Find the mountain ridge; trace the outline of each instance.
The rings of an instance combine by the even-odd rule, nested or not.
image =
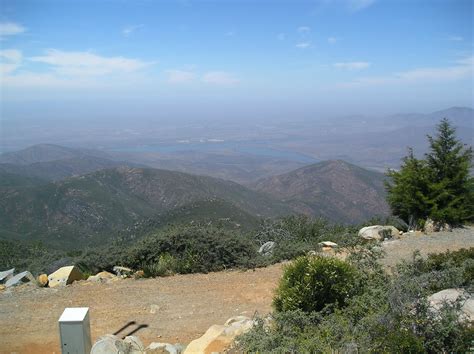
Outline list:
[[[45,184],[19,187],[0,188],[0,236],[7,239],[40,240],[48,244],[55,244],[70,247],[80,245],[84,246],[102,244],[119,231],[142,221],[190,204],[200,202],[224,201],[235,208],[235,212],[228,208],[231,214],[251,214],[257,218],[282,215],[289,213],[290,209],[271,197],[251,190],[234,182],[203,176],[197,176],[179,172],[146,168],[117,167]]]
[[[388,215],[389,209],[384,199],[385,195],[384,184],[384,175],[378,172],[365,169],[341,160],[330,160],[303,167],[287,173],[260,180],[251,187],[257,191],[265,193],[279,199],[288,204],[297,212],[313,216],[322,216],[334,221],[345,222],[362,222],[377,215],[384,216]]]

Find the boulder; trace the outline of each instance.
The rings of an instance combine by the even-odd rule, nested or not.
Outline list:
[[[263,256],[267,256],[272,254],[273,250],[275,247],[275,242],[271,241],[269,241],[265,243],[259,248],[258,253],[262,254]]]
[[[437,227],[435,223],[432,219],[429,218],[425,221],[424,230],[427,234],[428,233],[436,232],[437,230],[436,229]]]
[[[399,230],[394,227],[389,225],[385,226],[379,225],[374,225],[372,226],[365,227],[359,230],[358,236],[362,238],[367,241],[381,241],[399,236]]]
[[[96,282],[100,282],[102,283],[112,279],[116,277],[115,275],[106,271],[103,271],[96,274],[97,275],[90,276],[86,279],[89,281]]]
[[[229,348],[234,341],[236,337],[246,332],[251,329],[254,323],[250,318],[243,316],[237,316],[228,320],[225,325],[214,325],[209,328],[203,336],[191,342],[185,349],[184,354],[192,354],[203,353],[205,354],[219,352],[223,352]]]
[[[141,354],[144,352],[145,348],[142,342],[138,337],[134,336],[126,336],[123,341],[123,342],[129,346],[127,354]]]
[[[2,284],[0,284],[0,291],[2,291],[6,289],[6,286]]]
[[[59,269],[53,273],[48,276],[49,287],[64,286],[68,285],[75,281],[85,279],[83,273],[75,266],[66,266],[68,267],[63,267]]]
[[[144,278],[145,274],[143,270],[139,270],[134,273],[134,278],[138,279],[140,278]]]
[[[118,337],[114,335],[109,334],[99,338],[94,344],[89,354],[129,354],[130,344],[126,343]]]
[[[37,281],[38,285],[42,287],[46,287],[48,284],[48,276],[46,274],[42,274],[37,277]]]
[[[181,344],[177,344],[173,345],[168,343],[163,343],[153,342],[145,349],[145,353],[148,354],[180,354],[184,351],[185,347]]]
[[[450,224],[444,223],[436,222],[429,218],[425,221],[424,230],[427,233],[431,233],[435,232],[446,231],[451,232],[452,228]]]
[[[462,321],[474,322],[474,297],[466,291],[462,289],[451,288],[440,291],[428,297],[428,300],[432,309],[436,311],[436,312],[440,310],[444,303],[453,304],[457,301],[461,301],[461,311],[460,315],[459,320]]]
[[[9,287],[18,285],[30,282],[35,281],[35,279],[32,274],[28,271],[24,271],[24,272],[19,273],[10,278],[6,281],[5,285],[7,288]]]
[[[0,283],[6,281],[14,275],[15,268],[13,268],[8,270],[0,272]]]
[[[333,248],[338,247],[338,244],[330,241],[324,241],[319,243],[318,244],[318,245],[324,247],[328,247]]]
[[[133,272],[133,270],[129,268],[121,266],[115,266],[114,265],[113,270],[116,274],[118,276],[122,277],[126,277],[130,276]]]

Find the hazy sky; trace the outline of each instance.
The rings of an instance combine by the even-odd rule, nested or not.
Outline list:
[[[80,116],[151,115],[186,116],[201,113],[255,115],[287,114],[292,115],[368,113],[426,112],[453,106],[473,106],[473,1],[441,0],[358,0],[272,1],[268,0],[162,1],[129,0],[51,1],[0,0],[1,113],[4,119],[53,115],[76,118]]]

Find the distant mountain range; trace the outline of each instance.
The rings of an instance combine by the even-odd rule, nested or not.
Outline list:
[[[140,167],[145,166],[136,163],[113,160],[111,156],[100,151],[80,149],[74,149],[51,144],[39,144],[19,151],[6,153],[0,155],[0,173],[7,174],[16,174],[24,177],[37,178],[36,184],[41,180],[48,181],[56,181],[68,177],[81,175],[104,169],[123,166]]]
[[[36,163],[41,163],[61,160],[78,159],[92,156],[105,159],[110,159],[112,156],[97,150],[77,149],[51,144],[37,144],[19,151],[7,152],[0,154],[0,163],[19,165],[28,165]]]
[[[223,223],[228,226],[249,229],[256,226],[260,218],[281,216],[296,213],[325,217],[336,222],[351,223],[364,221],[375,215],[385,215],[389,212],[384,200],[383,175],[340,161],[328,161],[300,168],[291,172],[259,180],[248,188],[227,180],[166,170],[125,166],[126,162],[118,162],[102,157],[89,156],[95,152],[87,152],[51,145],[41,145],[2,157],[1,161],[9,161],[0,165],[0,238],[15,240],[39,240],[56,247],[69,248],[99,245],[114,239],[117,235],[134,238],[154,227],[160,227],[169,223],[191,223],[198,222]]]
[[[471,107],[452,107],[447,109],[437,111],[427,114],[412,113],[406,114],[398,114],[389,116],[385,118],[384,123],[391,125],[396,125],[395,129],[404,126],[433,126],[439,123],[440,120],[447,117],[453,125],[460,127],[473,127],[474,111]]]
[[[302,131],[299,139],[285,142],[284,146],[324,160],[331,160],[340,159],[360,166],[385,172],[387,168],[397,168],[400,164],[402,157],[406,155],[408,147],[412,147],[417,156],[421,156],[428,151],[429,146],[426,136],[428,134],[432,135],[436,133],[436,126],[442,118],[448,118],[457,129],[457,137],[466,144],[473,146],[474,132],[474,110],[466,107],[454,107],[448,109],[427,114],[401,114],[384,117],[359,116],[345,117],[344,119],[319,122],[315,122],[306,126],[306,132]]]
[[[315,216],[321,216],[331,220],[346,223],[363,222],[376,215],[385,216],[389,214],[389,208],[385,201],[384,174],[367,170],[340,160],[323,162],[304,167],[288,173],[260,180],[252,187],[257,190],[268,194],[290,206],[294,211]]]
[[[238,154],[211,153],[184,151],[171,154],[160,154],[148,152],[138,153],[112,152],[108,153],[99,150],[83,149],[76,149],[50,144],[38,144],[22,150],[0,154],[0,171],[53,181],[84,174],[107,168],[112,168],[121,166],[144,167],[149,167],[210,176],[234,181],[243,184],[253,182],[259,178],[290,171],[304,165],[300,162],[268,157]]]

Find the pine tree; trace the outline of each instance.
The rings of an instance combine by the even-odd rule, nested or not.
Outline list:
[[[428,217],[438,223],[447,223],[453,225],[457,225],[474,220],[474,178],[470,176],[473,154],[472,147],[467,147],[455,137],[456,132],[447,119],[443,119],[437,127],[437,137],[428,136],[431,151],[425,155],[425,159],[418,159],[413,155],[413,150],[409,149],[408,156],[404,157],[402,165],[399,171],[390,170],[387,174],[391,179],[386,184],[388,202],[394,215],[398,216],[410,224],[421,226]]]
[[[414,155],[413,150],[409,148],[408,156],[404,157],[402,165],[399,171],[391,170],[386,174],[390,177],[391,182],[386,181],[387,199],[393,214],[399,217],[408,223],[412,229],[423,225],[424,220],[428,217],[431,207],[429,197],[429,178],[428,169],[425,161],[417,159]]]
[[[438,222],[452,224],[461,224],[466,221],[473,219],[474,215],[473,207],[474,195],[474,180],[470,175],[473,154],[472,147],[468,148],[457,139],[455,134],[456,132],[455,128],[451,126],[450,122],[445,117],[437,127],[437,137],[428,136],[430,147],[430,152],[426,155],[426,159],[430,180],[430,191],[429,196],[433,206],[430,211],[429,216],[434,220]]]

